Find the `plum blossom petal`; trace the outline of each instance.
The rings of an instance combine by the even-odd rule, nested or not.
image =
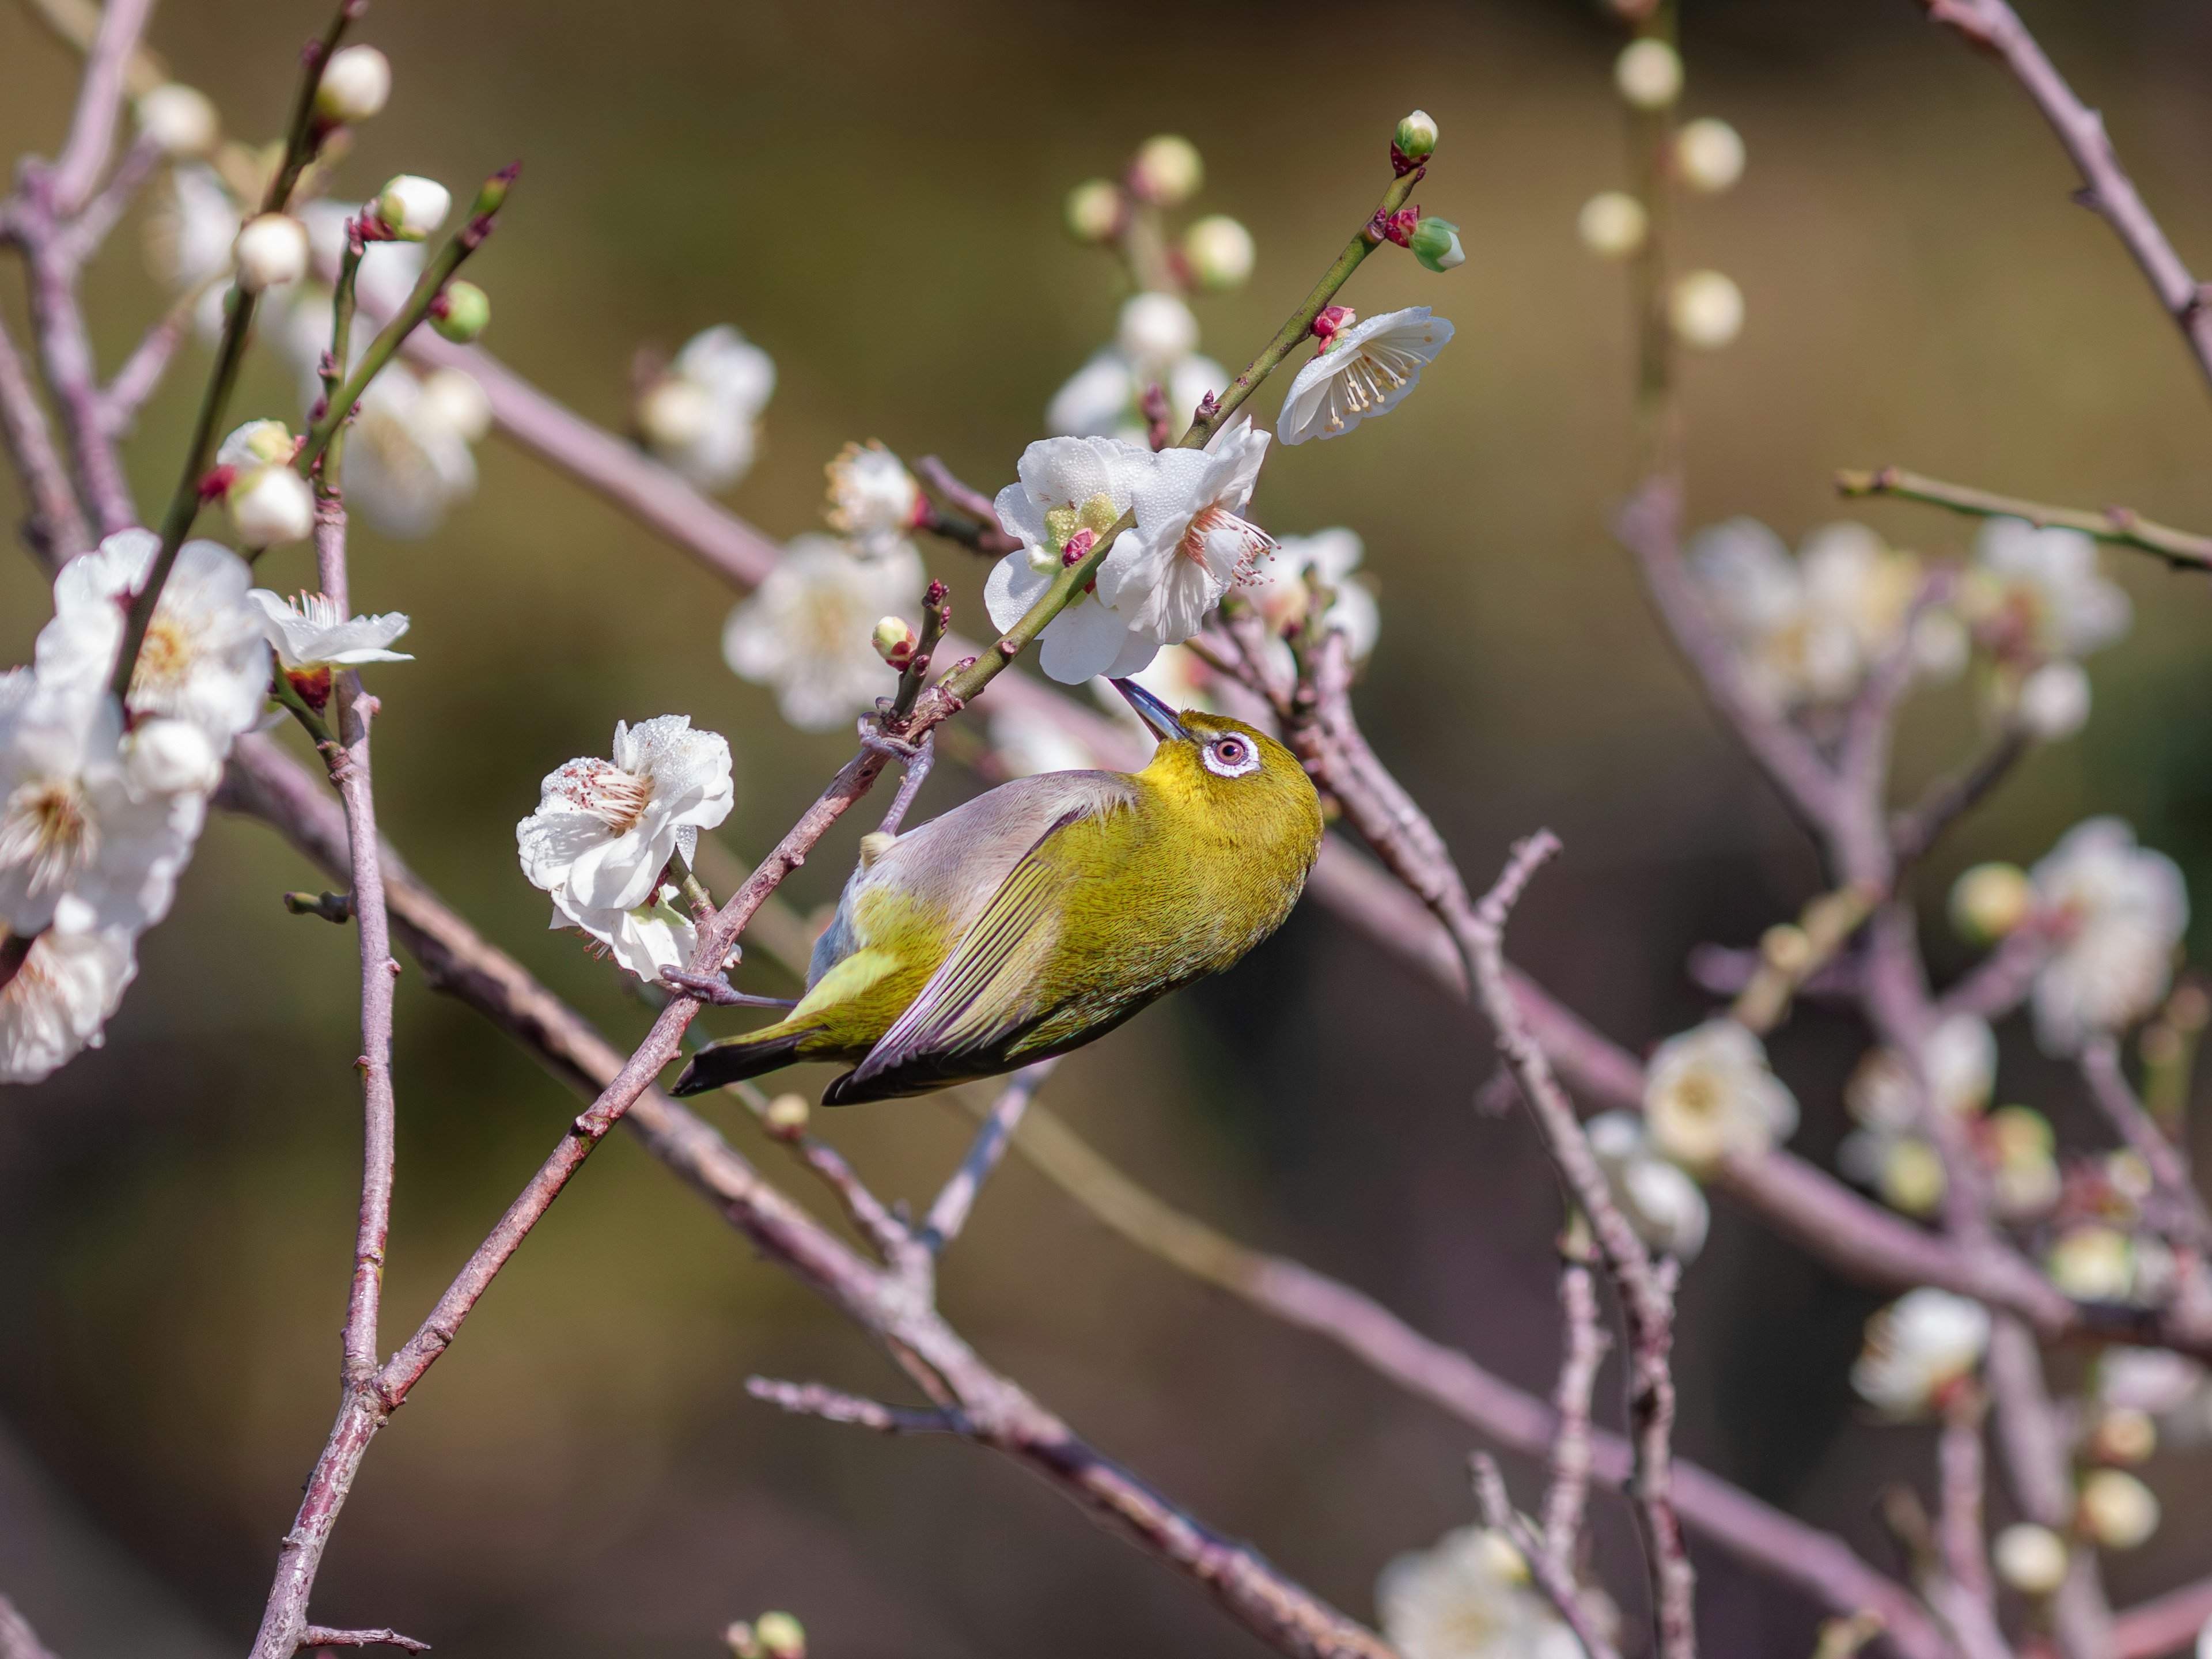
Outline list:
[[[371,662],[412,661],[412,656],[391,651],[388,647],[408,630],[410,619],[402,613],[345,617],[326,595],[302,592],[296,599],[286,600],[270,590],[252,589],[246,597],[261,613],[265,635],[284,669],[301,670],[320,666],[355,666]]]
[[[2133,830],[2120,818],[2099,816],[2077,825],[2031,871],[2040,919],[2056,940],[2056,948],[2033,982],[2033,1006],[2039,1042],[2051,1053],[2074,1053],[2091,1034],[2119,1030],[2154,1009],[2170,984],[2173,952],[2189,923],[2189,900],[2180,869],[2167,855],[2137,845]]]
[[[849,442],[827,466],[831,507],[828,516],[831,527],[845,536],[859,556],[872,558],[896,552],[906,544],[923,502],[919,485],[900,460],[878,441],[871,440],[866,446]]]
[[[1864,1348],[1850,1375],[1856,1391],[1886,1416],[1905,1419],[1928,1413],[1945,1390],[1977,1370],[1987,1349],[1991,1330],[1990,1315],[1982,1304],[1935,1288],[1923,1287],[1910,1292],[1867,1321]]]
[[[131,930],[99,925],[84,908],[70,902],[33,942],[19,970],[0,991],[0,1084],[31,1084],[43,1080],[86,1048],[100,1046],[105,1023],[113,1015],[137,969]]]
[[[564,889],[553,891],[552,929],[575,928],[595,940],[622,968],[649,983],[659,983],[661,969],[685,968],[697,949],[696,925],[678,907],[678,889],[665,884],[644,903],[631,908],[592,908],[577,905]]]
[[[1133,633],[1159,645],[1181,643],[1198,632],[1206,616],[1231,586],[1251,577],[1260,558],[1273,552],[1274,539],[1239,515],[1252,495],[1270,439],[1243,416],[1217,434],[1204,451],[1177,448],[1162,452],[1133,488],[1136,528],[1098,571],[1097,596]]]
[[[524,872],[535,886],[563,897],[572,910],[629,910],[649,900],[670,858],[680,851],[690,862],[700,829],[720,825],[734,804],[729,746],[720,734],[694,729],[686,715],[665,715],[630,726],[617,722],[611,760],[582,757],[545,777],[538,810],[517,825],[518,848]]]
[[[783,556],[756,592],[729,612],[721,639],[725,661],[740,678],[774,687],[783,717],[802,731],[827,731],[849,720],[894,690],[897,678],[872,648],[872,632],[881,617],[909,613],[927,578],[919,554],[909,542],[872,559],[856,558],[842,539],[823,535],[802,535],[789,542]]]
[[[1370,318],[1336,332],[1296,376],[1279,416],[1277,434],[1286,446],[1341,435],[1370,416],[1387,413],[1414,389],[1423,371],[1454,335],[1454,326],[1425,307],[1414,307]]]
[[[1273,556],[1262,561],[1241,593],[1276,635],[1307,622],[1310,599],[1309,578],[1328,590],[1330,596],[1319,623],[1322,629],[1344,634],[1355,662],[1372,653],[1379,634],[1379,612],[1373,591],[1352,574],[1364,559],[1364,542],[1355,531],[1334,526],[1306,536],[1286,536],[1278,541]]]
[[[737,482],[750,468],[756,450],[757,420],[774,391],[776,375],[771,358],[735,328],[723,324],[697,334],[679,350],[668,373],[645,391],[635,412],[639,431],[653,453],[696,487],[719,491]]]
[[[1383,1632],[1405,1659],[1579,1659],[1582,1644],[1553,1608],[1529,1584],[1526,1562],[1503,1534],[1468,1526],[1447,1534],[1430,1550],[1403,1554],[1389,1563],[1377,1581],[1376,1602]]]
[[[1797,1126],[1797,1103],[1789,1089],[1768,1067],[1765,1052],[1758,1037],[1733,1019],[1716,1019],[1665,1041],[1654,1052],[1647,1068],[1644,1112],[1653,1141],[1660,1153],[1698,1174],[1709,1170],[1729,1154],[1759,1154],[1788,1138]]]

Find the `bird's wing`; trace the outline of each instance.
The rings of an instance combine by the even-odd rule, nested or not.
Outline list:
[[[1032,1012],[1028,994],[1060,937],[1058,900],[1065,895],[1067,878],[1064,846],[1055,845],[1071,827],[1096,815],[1096,805],[1071,806],[1049,825],[1001,883],[980,917],[854,1073],[849,1084],[857,1086],[921,1057],[949,1058],[988,1049],[1013,1035]]]

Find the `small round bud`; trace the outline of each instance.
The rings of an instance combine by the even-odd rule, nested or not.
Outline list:
[[[1721,272],[1708,270],[1691,272],[1676,282],[1669,296],[1668,311],[1669,323],[1682,343],[1699,349],[1718,349],[1732,343],[1741,332],[1745,319],[1744,296],[1734,281]]]
[[[1793,923],[1780,923],[1766,929],[1760,940],[1761,953],[1765,962],[1779,972],[1794,975],[1802,973],[1813,964],[1814,944],[1802,928]]]
[[[1998,1577],[2007,1586],[2027,1596],[2045,1596],[2052,1594],[2063,1580],[2068,1566],[2068,1549],[2063,1540],[2050,1528],[2030,1523],[2018,1523],[2002,1529],[1992,1544],[1992,1559]]]
[[[1613,191],[1594,195],[1583,207],[1577,217],[1577,234],[1587,249],[1601,258],[1615,261],[1630,258],[1643,248],[1648,234],[1648,214],[1640,201],[1626,192]]]
[[[2135,1253],[2129,1236],[2112,1227],[2091,1224],[2074,1226],[2061,1235],[2045,1255],[2045,1267],[2049,1278],[2061,1290],[2078,1300],[2118,1303],[2127,1297],[2135,1282]]]
[[[450,191],[437,181],[416,175],[401,174],[389,179],[376,200],[376,210],[386,227],[398,240],[422,241],[444,222],[453,205]]]
[[[479,337],[488,325],[490,313],[489,297],[480,287],[460,278],[449,281],[431,309],[431,325],[441,337],[459,343],[468,343]]]
[[[2021,686],[2014,716],[2029,735],[2042,742],[2061,741],[2078,733],[2087,724],[2091,709],[2092,690],[2088,676],[2080,664],[2068,658],[2045,663],[2028,675]]]
[[[641,434],[657,451],[681,452],[703,439],[717,417],[710,392],[690,380],[672,375],[655,383],[641,398],[635,416]]]
[[[2129,1407],[2107,1409],[2098,1419],[2090,1438],[2088,1449],[2093,1455],[2107,1462],[2134,1465],[2146,1462],[2156,1449],[2158,1436],[2154,1419],[2144,1411]]]
[[[388,58],[374,46],[363,44],[345,47],[333,54],[326,65],[316,94],[316,111],[328,121],[343,124],[356,123],[374,117],[384,108],[391,93],[392,74]]]
[[[289,465],[296,452],[296,444],[284,422],[272,419],[260,419],[243,423],[226,436],[217,451],[216,465],[241,471],[273,465]]]
[[[313,494],[307,482],[288,465],[270,464],[241,473],[226,494],[226,503],[240,542],[252,550],[307,539],[313,529]]]
[[[1940,1154],[1929,1142],[1912,1137],[1901,1137],[1890,1143],[1877,1174],[1877,1188],[1886,1202],[1904,1214],[1925,1217],[1933,1213],[1942,1200],[1948,1182]]]
[[[890,665],[902,671],[910,661],[919,640],[911,626],[899,617],[887,616],[878,622],[872,636],[872,641],[878,654]]]
[[[249,294],[295,282],[307,272],[310,246],[305,228],[299,221],[282,213],[265,213],[251,219],[240,231],[234,249],[239,285]]]
[[[751,1623],[740,1620],[733,1622],[726,1627],[723,1634],[723,1640],[735,1659],[759,1659],[760,1650]]]
[[[2141,1480],[2120,1470],[2100,1469],[2090,1473],[2081,1484],[2077,1523],[2083,1531],[2106,1549],[2131,1549],[2148,1540],[2157,1529],[2161,1515],[2158,1499]]]
[[[1705,194],[1718,194],[1729,189],[1740,180],[1746,165],[1746,148],[1741,137],[1730,125],[1717,118],[1705,118],[1686,124],[1676,136],[1674,143],[1674,164],[1677,177],[1690,189]]]
[[[1657,111],[1669,106],[1679,98],[1683,84],[1683,66],[1680,55],[1671,45],[1661,40],[1647,38],[1633,41],[1622,51],[1616,62],[1614,72],[1615,87],[1626,102],[1642,111]]]
[[[765,1109],[763,1120],[765,1126],[770,1132],[781,1134],[795,1134],[805,1129],[810,1119],[811,1109],[805,1097],[796,1093],[787,1093],[773,1097]]]
[[[787,1613],[772,1611],[761,1614],[754,1622],[754,1634],[765,1659],[805,1659],[805,1634],[799,1620]]]
[[[1139,149],[1129,169],[1129,187],[1144,200],[1163,207],[1177,205],[1196,193],[1203,180],[1203,164],[1198,151],[1188,140],[1175,135],[1160,135],[1147,140]]]
[[[1417,162],[1425,161],[1435,150],[1438,139],[1438,129],[1436,121],[1425,111],[1416,109],[1400,121],[1394,137],[1394,145],[1397,152],[1407,161]]]
[[[1071,234],[1080,242],[1102,243],[1112,238],[1121,228],[1125,212],[1121,189],[1111,181],[1097,178],[1076,185],[1068,194],[1064,207],[1065,222]]]
[[[2014,932],[2033,915],[2036,902],[2034,889],[2025,872],[2014,864],[1994,862],[1976,866],[1963,872],[1954,884],[1948,903],[1954,928],[1968,943],[1990,945]]]
[[[167,82],[152,88],[137,100],[135,112],[139,129],[169,156],[203,155],[212,149],[220,135],[220,119],[212,101],[197,89],[178,82]]]
[[[1423,266],[1438,273],[1463,264],[1465,257],[1456,225],[1437,217],[1423,217],[1418,221],[1407,246]]]
[[[1186,229],[1182,242],[1182,255],[1194,279],[1203,288],[1218,290],[1237,288],[1248,279],[1255,265],[1255,247],[1250,234],[1238,221],[1227,216],[1213,215],[1197,220]]]

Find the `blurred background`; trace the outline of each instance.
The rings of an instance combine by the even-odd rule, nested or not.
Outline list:
[[[1448,277],[1380,258],[1343,297],[1364,312],[1428,302],[1458,326],[1418,397],[1354,441],[1276,455],[1256,514],[1280,534],[1345,524],[1365,538],[1382,642],[1359,693],[1383,758],[1417,787],[1474,879],[1547,823],[1565,852],[1515,928],[1516,954],[1603,1029],[1641,1048],[1700,1016],[1681,964],[1705,940],[1744,945],[1815,890],[1803,840],[1709,718],[1648,615],[1606,516],[1629,479],[1624,284],[1578,247],[1577,209],[1628,181],[1610,68],[1619,35],[1584,2],[1148,6],[386,1],[365,21],[396,67],[389,110],[364,130],[337,188],[359,195],[400,169],[459,189],[519,155],[526,171],[474,274],[494,294],[489,346],[557,397],[619,427],[632,355],[732,322],[774,356],[779,383],[752,475],[730,497],[779,537],[819,527],[823,464],[848,439],[936,453],[994,489],[1125,292],[1108,256],[1067,240],[1062,194],[1175,130],[1208,169],[1194,210],[1237,216],[1260,264],[1244,289],[1198,302],[1206,350],[1244,362],[1337,249],[1382,183],[1382,150],[1416,104],[1444,133],[1420,196],[1464,229],[1468,263]],[[908,1396],[872,1349],[619,1136],[606,1144],[366,1462],[314,1601],[325,1623],[391,1625],[442,1653],[711,1658],[735,1617],[784,1607],[829,1659],[1257,1653],[1201,1598],[1006,1463],[957,1443],[885,1442],[753,1402],[754,1371]],[[291,917],[284,889],[325,884],[268,830],[219,819],[102,1050],[35,1090],[0,1091],[0,1585],[74,1659],[152,1644],[173,1656],[240,1650],[334,1403],[358,1151],[355,957],[349,932]],[[1734,348],[1687,363],[1692,521],[1749,513],[1793,541],[1840,514],[1832,470],[1894,462],[1945,478],[2212,528],[2212,416],[2198,374],[2008,80],[1895,0],[1692,0],[1685,115],[1720,114],[1743,133],[1750,167],[1734,194],[1687,208],[1679,251],[1731,273],[1750,319]],[[1552,1232],[1559,1213],[1533,1132],[1469,1098],[1489,1069],[1486,1033],[1312,906],[1225,979],[1164,1004],[1064,1066],[1046,1098],[1150,1186],[1239,1236],[1293,1253],[1529,1388],[1553,1375]],[[734,850],[768,847],[848,748],[795,732],[722,665],[719,622],[732,601],[684,558],[495,442],[476,495],[432,539],[362,534],[356,604],[413,616],[414,665],[385,671],[379,806],[416,867],[492,936],[619,1038],[647,1018],[520,878],[510,828],[561,760],[604,750],[616,719],[683,711],[731,738]],[[994,1361],[1112,1454],[1362,1618],[1377,1569],[1473,1516],[1461,1425],[1136,1253],[1011,1161],[945,1273],[952,1320]],[[1862,1420],[1844,1380],[1875,1304],[1723,1206],[1683,1293],[1681,1447],[1895,1565],[1869,1510],[1888,1478],[1929,1485],[1929,1437]],[[1940,971],[1965,962],[1939,896],[1964,865],[2040,855],[2061,831],[2113,810],[2181,861],[2202,899],[2212,872],[2212,593],[2124,553],[2106,556],[2138,601],[2125,646],[2093,659],[2096,711],[2086,734],[2036,755],[1921,872]],[[388,1332],[410,1328],[574,1110],[569,1096],[503,1037],[409,975],[400,981],[402,1115]],[[2023,5],[2188,258],[2212,266],[2212,208],[2189,180],[2212,141],[2212,13],[2188,0]],[[151,43],[246,137],[274,132],[319,3],[175,0]],[[824,1130],[883,1192],[926,1197],[964,1144],[964,1120],[927,1101],[854,1109]],[[75,59],[14,6],[0,7],[0,152],[52,154],[75,86]],[[1709,1650],[1808,1652],[1817,1610],[1708,1549],[1699,1552]],[[1825,1157],[1844,1130],[1838,1086],[1864,1036],[1832,1014],[1802,1011],[1774,1042],[1807,1113],[1797,1146]],[[2168,1519],[2110,1572],[2124,1603],[2208,1566],[2204,1468],[2153,1466]],[[98,346],[112,365],[164,302],[128,228],[89,283]],[[2100,1143],[2074,1077],[2008,1024],[2000,1098]],[[204,368],[189,349],[131,449],[142,502],[166,489]],[[1961,757],[1978,717],[1963,688],[1923,693],[1899,763],[1906,789]],[[20,661],[49,613],[27,559],[0,560],[0,661]],[[1930,554],[1955,553],[1972,527],[1925,508],[1856,514]],[[848,826],[787,890],[805,908],[834,896],[859,828]],[[249,368],[238,413],[296,415],[289,376],[265,358]],[[974,626],[981,563],[942,544],[925,550]],[[1599,1565],[1633,1605],[1633,1540],[1604,1510]],[[738,1146],[784,1172],[747,1121],[709,1103]],[[312,580],[303,550],[263,566],[279,588]],[[978,786],[941,768],[923,800],[941,808]]]

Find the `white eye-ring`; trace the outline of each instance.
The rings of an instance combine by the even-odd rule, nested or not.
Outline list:
[[[1261,763],[1255,745],[1249,739],[1232,734],[1218,737],[1203,745],[1201,751],[1205,765],[1216,775],[1231,778],[1246,775],[1258,769]]]

